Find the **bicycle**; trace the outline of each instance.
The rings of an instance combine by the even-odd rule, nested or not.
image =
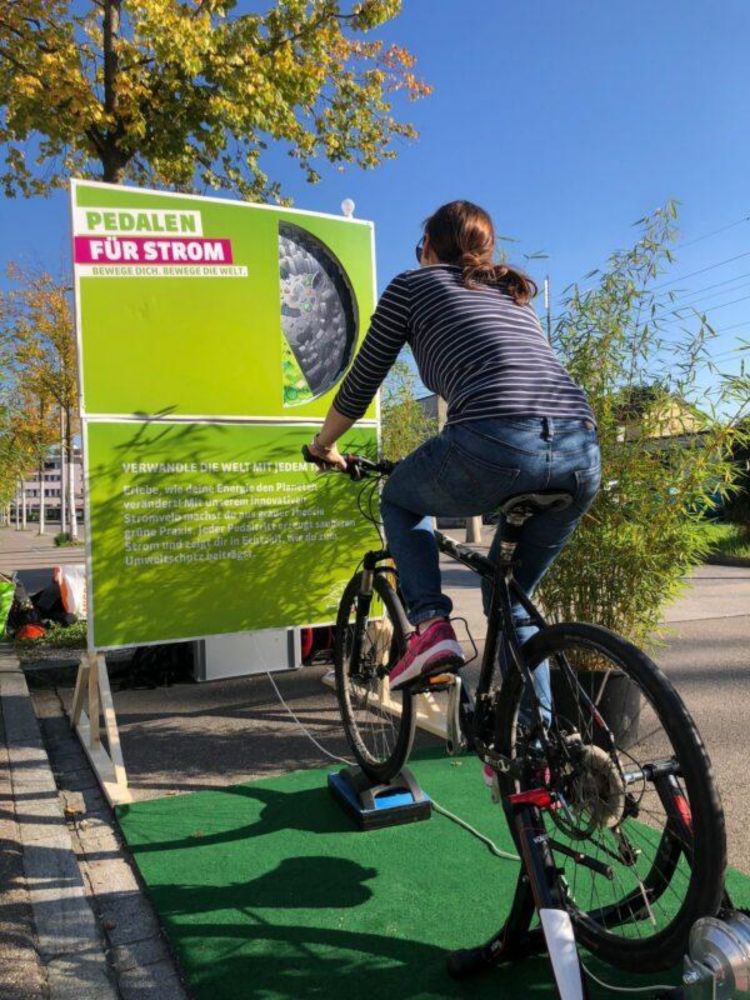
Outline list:
[[[503,929],[483,946],[451,954],[449,972],[459,979],[500,962],[548,949],[560,996],[585,996],[560,943],[576,941],[613,966],[629,971],[654,972],[670,968],[683,958],[693,922],[731,905],[724,889],[726,846],[724,816],[707,754],[691,716],[669,680],[646,654],[607,628],[583,623],[549,624],[513,579],[514,553],[525,521],[539,513],[564,509],[573,499],[569,493],[545,490],[512,496],[499,506],[502,517],[500,556],[495,566],[481,554],[435,531],[440,551],[494,584],[479,681],[472,697],[460,677],[440,675],[390,693],[387,676],[404,651],[410,626],[399,594],[397,573],[386,548],[368,552],[343,593],[337,619],[334,657],[337,695],[348,742],[361,769],[376,782],[394,778],[408,759],[415,733],[414,696],[424,691],[449,691],[449,752],[472,751],[490,768],[522,865],[511,910]],[[603,698],[609,667],[621,671],[637,688],[639,708],[631,720],[605,719]],[[380,482],[395,465],[348,454],[346,473],[354,480],[372,479],[371,501]],[[533,671],[546,661],[555,666],[552,705],[541,705],[533,683]],[[518,600],[539,630],[522,648],[511,615],[511,597]],[[501,652],[509,667],[494,685]],[[541,928],[529,929],[535,910],[540,914]],[[306,448],[306,460],[317,461]]]

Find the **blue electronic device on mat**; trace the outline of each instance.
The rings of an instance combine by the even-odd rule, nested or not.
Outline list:
[[[409,769],[404,768],[387,783],[375,783],[357,767],[350,767],[328,775],[328,787],[335,797],[362,830],[376,829],[428,819],[432,810],[431,800],[417,783]]]

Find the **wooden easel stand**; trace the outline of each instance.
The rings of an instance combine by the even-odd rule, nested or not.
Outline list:
[[[110,805],[124,804],[132,801],[123,759],[119,733],[104,655],[93,651],[86,651],[81,658],[70,713],[70,721],[78,736]],[[106,749],[102,742],[102,735],[106,736]]]

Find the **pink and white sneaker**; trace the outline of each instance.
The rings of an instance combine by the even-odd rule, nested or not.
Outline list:
[[[455,671],[465,664],[465,658],[452,626],[448,620],[442,619],[433,623],[423,633],[418,630],[409,637],[406,652],[389,673],[390,690],[397,690],[415,679],[445,672]]]

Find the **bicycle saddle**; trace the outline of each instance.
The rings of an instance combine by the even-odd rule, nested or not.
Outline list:
[[[551,511],[559,511],[568,507],[573,499],[573,494],[565,491],[541,490],[533,492],[522,493],[510,497],[499,506],[499,510],[506,516],[513,511],[521,507],[526,508],[528,512],[533,514]]]

